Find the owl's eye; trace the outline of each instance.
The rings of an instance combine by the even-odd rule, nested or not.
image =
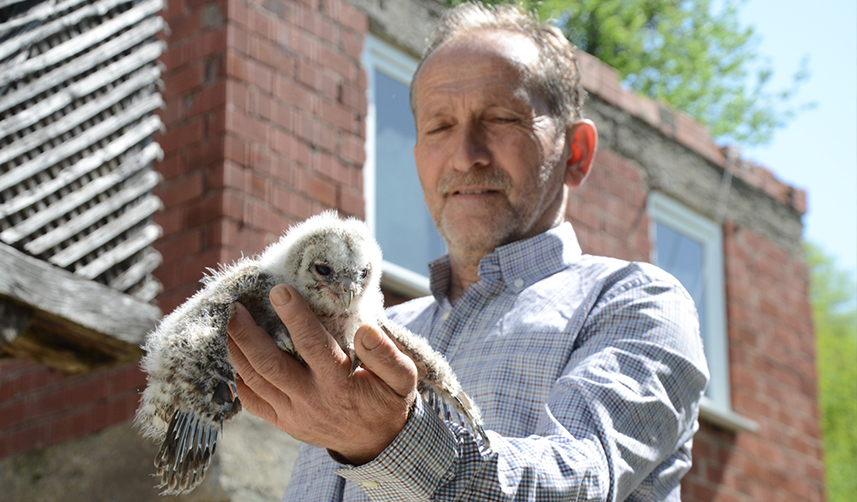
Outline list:
[[[360,277],[361,280],[366,278],[368,275],[369,270],[367,269],[363,269],[365,270],[362,270]]]
[[[323,276],[327,276],[331,274],[332,270],[328,266],[321,264],[315,264],[315,269],[318,274]]]

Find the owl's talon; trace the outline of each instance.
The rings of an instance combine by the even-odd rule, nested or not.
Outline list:
[[[361,361],[356,354],[353,348],[347,350],[349,356],[351,360],[351,367],[348,376],[350,378],[356,372],[357,368],[361,365]]]

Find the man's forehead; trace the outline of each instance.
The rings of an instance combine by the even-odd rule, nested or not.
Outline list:
[[[492,87],[496,91],[512,91],[518,93],[522,91],[521,85],[528,81],[537,62],[539,56],[537,48],[530,38],[522,34],[505,31],[489,30],[481,30],[460,35],[446,42],[428,57],[416,77],[416,93],[418,97],[423,89],[430,94],[424,96],[428,101],[443,100],[443,95],[449,92],[459,94],[471,90],[487,91],[490,95]]]
[[[445,59],[454,59],[460,61],[498,60],[502,58],[525,69],[532,70],[538,62],[539,52],[534,41],[525,34],[503,30],[478,29],[458,35],[445,42],[431,54],[425,62],[426,67],[434,61],[441,61]]]

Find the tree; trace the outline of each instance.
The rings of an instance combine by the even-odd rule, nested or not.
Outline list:
[[[770,142],[775,130],[781,127],[799,111],[812,105],[792,106],[791,102],[800,84],[809,77],[806,56],[793,77],[790,89],[770,91],[772,71],[769,64],[757,55],[753,28],[741,28],[738,19],[738,7],[744,0],[723,0],[721,9],[715,12],[709,0],[524,0],[514,3],[537,10],[540,17],[552,20],[576,46],[617,69],[624,84],[640,94],[668,104],[687,113],[708,127],[715,138],[752,146]],[[508,3],[508,0],[490,0],[486,3]],[[464,0],[446,0],[451,6]]]
[[[805,247],[811,271],[811,295],[815,325],[819,394],[824,442],[824,461],[826,476],[827,498],[830,502],[844,502],[853,499],[853,494],[857,492],[857,305],[857,286],[849,274],[836,268],[835,262],[816,246],[809,244]]]

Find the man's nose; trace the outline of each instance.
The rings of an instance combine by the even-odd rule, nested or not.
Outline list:
[[[456,132],[455,144],[452,159],[452,165],[456,170],[465,171],[489,165],[491,160],[491,154],[487,144],[486,131],[478,123],[466,122],[461,125]]]

